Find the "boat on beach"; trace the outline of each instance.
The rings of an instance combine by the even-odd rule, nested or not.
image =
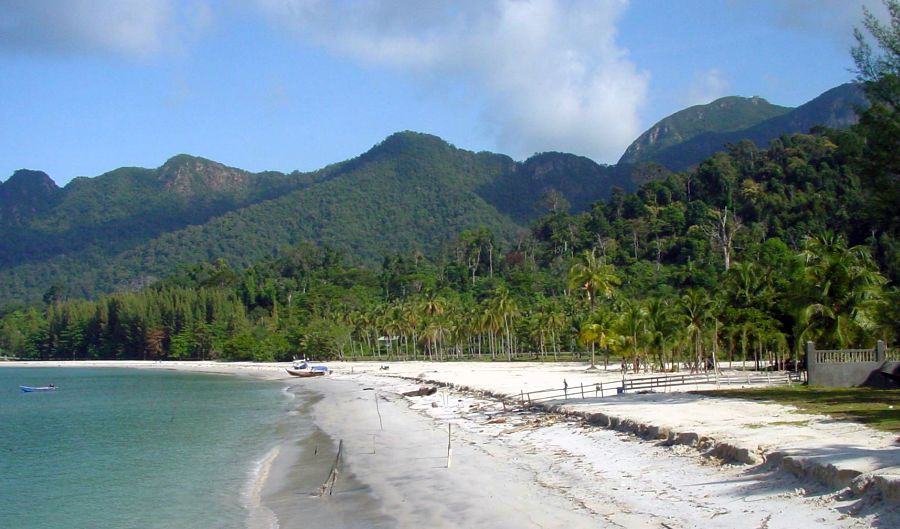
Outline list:
[[[327,368],[319,370],[313,369],[305,370],[285,369],[290,375],[298,377],[309,377],[322,376],[327,375],[329,372]],[[315,366],[318,367],[325,367],[323,366]]]
[[[57,389],[55,385],[51,384],[50,385],[41,387],[37,387],[27,386],[20,385],[19,387],[22,392],[30,393],[31,392],[44,392],[53,391]]]
[[[285,370],[291,375],[298,377],[308,377],[323,376],[331,373],[327,366],[321,365],[312,366],[305,360],[294,361],[293,367]]]

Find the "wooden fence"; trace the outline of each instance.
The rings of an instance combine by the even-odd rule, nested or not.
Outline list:
[[[543,402],[594,399],[630,392],[649,392],[664,388],[687,385],[708,384],[723,385],[752,384],[779,385],[801,382],[800,375],[789,371],[773,372],[748,372],[744,374],[729,374],[716,377],[715,373],[670,374],[648,377],[629,378],[622,381],[612,381],[573,385],[566,385],[562,388],[554,388],[520,393],[520,401],[523,406]]]

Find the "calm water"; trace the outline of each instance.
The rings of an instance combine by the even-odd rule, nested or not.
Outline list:
[[[32,368],[0,368],[0,527],[6,529],[47,528],[240,528],[265,526],[254,490],[259,465],[276,445],[290,435],[296,435],[297,416],[288,424],[287,407],[296,408],[280,384],[225,376],[128,369]],[[52,382],[60,388],[52,393],[21,393],[19,385],[42,386]]]

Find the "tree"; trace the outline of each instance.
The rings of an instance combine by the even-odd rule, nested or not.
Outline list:
[[[874,51],[869,41],[859,28],[853,29],[857,44],[850,50],[856,66],[857,80],[862,82],[870,107],[860,115],[859,129],[866,139],[864,154],[861,158],[862,171],[871,193],[871,199],[878,207],[884,228],[896,232],[900,223],[900,157],[896,156],[900,148],[900,0],[883,0],[891,20],[886,24],[881,23],[871,11],[863,6],[863,24],[879,50]]]
[[[647,301],[644,307],[646,317],[645,322],[646,326],[647,342],[652,351],[658,355],[660,369],[665,369],[665,350],[674,332],[672,321],[671,311],[669,304],[665,298],[655,297]]]
[[[598,294],[602,295],[608,298],[612,296],[615,286],[621,285],[621,280],[616,276],[614,267],[597,258],[596,252],[592,250],[583,253],[579,262],[575,263],[569,270],[568,280],[569,288],[585,290],[592,310],[594,308],[595,300]]]
[[[617,337],[615,329],[617,321],[616,315],[606,308],[602,308],[593,312],[590,316],[581,326],[579,332],[579,340],[584,344],[590,344],[591,350],[591,363],[589,370],[596,369],[595,362],[595,344],[606,351],[605,358],[605,367],[608,367],[608,353],[610,345],[616,341]]]
[[[828,232],[816,237],[808,237],[804,242],[803,250],[800,255],[805,265],[803,276],[796,288],[801,294],[799,317],[804,336],[815,339],[824,345],[842,348],[866,339],[870,340],[877,327],[877,310],[882,298],[882,287],[887,281],[879,272],[867,247],[861,246],[848,247],[846,240],[843,236]]]
[[[703,336],[709,322],[712,312],[712,300],[706,291],[698,288],[691,288],[678,301],[679,315],[687,335],[688,340],[693,350],[695,364],[692,371],[703,368],[704,349],[703,344]]]
[[[501,286],[495,290],[489,304],[490,309],[497,318],[502,322],[506,337],[506,347],[508,360],[512,360],[512,354],[514,349],[513,338],[511,331],[512,327],[512,318],[519,314],[518,306],[506,287]]]
[[[642,361],[642,350],[647,342],[646,324],[647,314],[640,302],[633,300],[624,303],[618,323],[618,334],[622,337],[625,346],[630,348],[633,369],[635,373],[639,372]]]
[[[727,205],[722,211],[714,210],[711,214],[711,218],[709,222],[704,225],[704,230],[710,238],[713,247],[719,248],[723,252],[724,268],[726,272],[730,269],[733,246],[735,236],[742,226],[740,219],[732,213],[729,217],[729,211]]]

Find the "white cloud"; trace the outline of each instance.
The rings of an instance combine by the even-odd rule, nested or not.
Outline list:
[[[726,95],[730,85],[729,81],[725,78],[720,70],[713,68],[706,71],[696,73],[686,95],[681,102],[686,106],[691,106],[701,104],[706,104]]]
[[[545,150],[564,150],[589,156],[602,161],[614,161],[641,130],[637,112],[645,99],[650,75],[641,71],[628,59],[627,51],[616,45],[616,22],[628,4],[623,0],[466,0],[451,2],[436,0],[385,1],[365,0],[334,2],[323,0],[257,0],[259,6],[274,20],[295,31],[310,42],[363,63],[395,67],[435,84],[447,79],[467,84],[473,93],[483,94],[487,105],[484,111],[487,126],[497,136],[499,148],[519,157]]]
[[[853,32],[854,27],[862,28],[863,7],[868,8],[871,12],[884,21],[888,21],[887,12],[881,0],[776,0],[771,4],[774,6],[773,17],[770,22],[779,27],[814,36],[825,36],[839,49],[848,49],[854,43]],[[758,10],[758,0],[731,0],[751,13]]]
[[[203,29],[211,23],[211,12],[206,3],[198,0],[177,3],[172,0],[5,0],[0,18],[0,50],[16,52],[57,53],[111,53],[131,57],[146,57],[178,48],[190,33]]]

